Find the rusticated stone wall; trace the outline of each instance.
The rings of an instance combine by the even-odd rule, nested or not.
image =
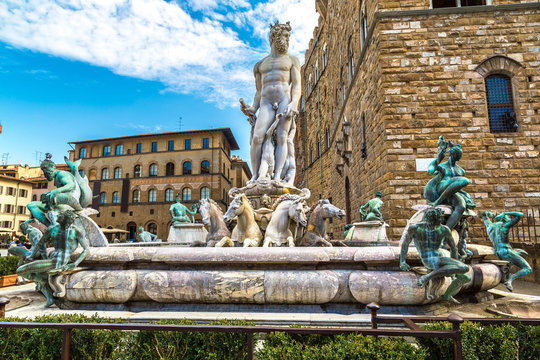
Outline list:
[[[492,1],[492,6],[458,8],[430,9],[430,1],[389,2],[380,1],[363,2],[329,0],[325,19],[321,17],[306,54],[306,63],[303,68],[306,133],[304,145],[307,166],[299,168],[299,176],[313,192],[312,200],[330,197],[335,205],[345,209],[349,201],[353,221],[359,221],[358,208],[380,190],[385,202],[383,214],[390,225],[389,236],[397,240],[412,213],[411,206],[423,201],[422,190],[429,177],[416,160],[435,158],[437,138],[441,135],[463,146],[464,155],[460,163],[471,183],[466,190],[473,196],[479,212],[488,209],[494,211],[540,208],[540,37],[540,2]],[[502,73],[511,77],[518,131],[511,133],[491,133],[489,127],[484,78],[492,73]],[[341,237],[344,222],[335,221],[328,227],[335,237]],[[478,221],[472,232],[473,240],[485,240]],[[365,43],[361,41],[362,13],[368,20]],[[326,43],[328,57],[327,66],[323,67],[323,50]],[[352,58],[355,66],[349,83],[348,71]],[[342,83],[345,90],[344,102],[340,93]],[[319,80],[315,81],[317,63],[319,67]],[[326,128],[330,134],[329,148],[326,139]],[[348,195],[346,191],[347,178],[349,183]],[[319,138],[321,145],[320,156],[318,149]],[[365,142],[365,155],[361,150]]]

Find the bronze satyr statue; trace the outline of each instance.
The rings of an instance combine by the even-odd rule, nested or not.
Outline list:
[[[508,280],[504,284],[509,291],[513,291],[512,283],[516,278],[530,274],[532,270],[530,266],[523,256],[528,256],[527,252],[521,249],[513,249],[509,242],[509,230],[519,222],[522,218],[523,214],[519,212],[505,212],[496,216],[492,213],[485,210],[482,214],[482,218],[486,227],[486,230],[494,247],[495,253],[498,257],[520,268],[520,270],[513,274],[511,274]],[[494,222],[490,219],[494,218]]]
[[[450,229],[454,229],[460,220],[466,209],[475,207],[474,202],[468,193],[462,190],[471,182],[465,176],[465,170],[456,164],[461,158],[463,153],[460,145],[455,145],[449,141],[447,143],[442,135],[437,142],[438,150],[437,157],[430,165],[428,169],[428,174],[435,175],[426,185],[424,191],[424,198],[429,201],[431,206],[444,205],[448,205],[452,207],[453,211],[446,223]],[[447,162],[442,162],[449,147],[449,158]]]
[[[423,222],[411,225],[402,246],[400,256],[400,268],[405,271],[411,270],[410,266],[406,263],[406,256],[410,242],[413,240],[420,256],[423,264],[428,269],[432,271],[427,274],[422,276],[416,281],[418,286],[423,287],[429,281],[436,278],[456,276],[444,294],[443,299],[458,303],[453,297],[465,283],[471,280],[467,273],[469,269],[467,265],[458,260],[458,253],[452,237],[451,230],[446,226],[441,224],[442,216],[441,210],[436,208],[430,208],[425,213]],[[451,257],[443,256],[439,251],[445,242],[450,248]]]

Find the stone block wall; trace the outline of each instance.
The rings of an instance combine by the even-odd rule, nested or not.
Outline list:
[[[416,158],[435,158],[437,138],[442,135],[463,147],[464,155],[460,163],[472,183],[466,189],[476,201],[478,212],[486,209],[497,211],[536,207],[540,206],[540,119],[539,114],[540,50],[540,3],[494,1],[493,5],[473,8],[429,9],[429,1],[389,2],[369,2],[329,1],[326,19],[320,20],[306,54],[306,63],[303,68],[306,134],[300,146],[305,148],[307,166],[299,166],[299,176],[313,192],[312,200],[331,197],[334,204],[344,209],[350,203],[352,221],[359,221],[357,209],[378,191],[382,191],[385,203],[383,214],[390,224],[389,236],[395,240],[399,238],[408,218],[412,215],[411,205],[425,202],[422,197],[423,188],[429,177],[423,170],[417,169]],[[519,127],[516,133],[490,133],[488,121],[484,77],[497,71],[511,76],[515,110]],[[360,38],[361,10],[367,14],[369,26],[366,44],[362,49]],[[351,152],[344,157],[339,143],[347,129],[343,125],[345,119],[350,125],[350,133],[344,146]],[[345,221],[334,221],[328,228],[336,238],[341,236]],[[353,81],[349,83],[348,73],[350,58],[354,61]],[[478,223],[473,229],[472,236],[480,239],[482,234]],[[327,44],[328,62],[323,68],[323,44]],[[341,101],[341,87],[345,88],[345,102]],[[363,157],[362,145],[365,141],[367,157]],[[330,134],[329,149],[326,140],[326,128]],[[347,177],[349,182],[349,194],[344,190]],[[318,62],[320,77],[314,82]],[[312,93],[307,90],[310,73]],[[316,150],[320,139],[321,154]],[[315,153],[311,162],[310,149]]]

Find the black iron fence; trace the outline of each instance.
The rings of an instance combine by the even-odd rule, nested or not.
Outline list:
[[[454,345],[454,359],[459,360],[463,359],[462,334],[460,325],[464,320],[489,325],[497,325],[508,324],[515,325],[519,324],[536,326],[540,325],[540,319],[508,319],[462,318],[454,313],[446,317],[411,317],[384,315],[378,315],[379,305],[372,303],[367,306],[371,313],[371,328],[332,328],[306,327],[300,328],[272,326],[238,326],[216,325],[176,325],[142,324],[65,323],[0,322],[0,328],[37,328],[63,330],[63,335],[61,360],[70,360],[70,349],[73,329],[100,330],[143,331],[206,332],[239,333],[247,334],[247,359],[252,360],[254,353],[254,334],[278,332],[308,335],[314,334],[323,335],[354,334],[360,334],[368,336],[403,337],[425,337],[452,338]],[[423,330],[418,323],[437,322],[447,321],[452,324],[452,330]],[[378,328],[381,324],[392,325],[392,328]]]

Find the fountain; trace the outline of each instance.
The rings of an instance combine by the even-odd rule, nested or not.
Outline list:
[[[225,215],[211,199],[200,200],[200,209],[207,232],[201,228],[187,241],[184,226],[192,225],[188,215],[194,213],[178,202],[172,206],[171,242],[109,246],[103,235],[88,216],[88,180],[78,174],[77,163],[70,163],[71,172],[51,170],[50,163],[42,165],[48,179],[55,179],[59,188],[48,193],[42,201],[28,205],[34,217],[31,223],[43,229],[42,235],[35,233],[36,242],[30,254],[19,254],[25,263],[18,272],[36,281],[38,290],[47,296],[48,302],[65,309],[141,310],[288,311],[358,313],[369,303],[376,302],[398,312],[427,312],[425,305],[453,300],[456,294],[488,290],[507,280],[509,262],[498,259],[491,247],[465,244],[468,233],[468,218],[475,215],[473,201],[463,189],[468,183],[463,170],[456,163],[462,155],[460,146],[440,138],[438,156],[428,171],[435,176],[426,186],[425,197],[431,204],[414,206],[417,211],[405,229],[401,242],[386,239],[386,225],[380,212],[382,201],[380,192],[361,209],[364,222],[352,224],[344,240],[332,241],[326,237],[326,220],[333,217],[342,218],[346,213],[323,199],[308,207],[310,190],[296,188],[293,184],[295,169],[294,147],[295,121],[300,93],[300,62],[287,53],[290,25],[275,23],[270,30],[271,54],[255,65],[257,91],[251,107],[241,99],[241,109],[251,123],[251,157],[254,176],[245,187],[230,189],[231,204]],[[54,251],[38,251],[45,242],[53,242]],[[68,211],[76,216],[71,223],[61,215]],[[442,163],[448,148],[451,160]],[[234,220],[236,224],[231,232],[227,223]]]

